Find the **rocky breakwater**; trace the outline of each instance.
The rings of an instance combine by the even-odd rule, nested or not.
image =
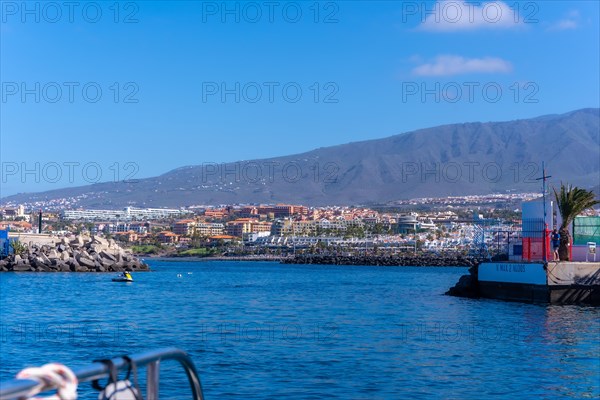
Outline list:
[[[462,275],[457,283],[444,294],[458,297],[475,298],[479,298],[478,271],[478,267],[479,263],[469,268],[469,274],[465,275]]]
[[[353,255],[349,256],[341,255],[318,255],[314,254],[302,255],[297,255],[293,257],[282,259],[281,263],[292,264],[313,264],[336,265],[364,265],[387,266],[456,266],[471,267],[477,264],[478,260],[474,258],[460,254],[443,254],[422,253],[418,254],[410,254],[386,256],[372,255]]]
[[[0,273],[9,271],[20,272],[119,272],[127,270],[132,271],[148,271],[148,266],[115,243],[112,239],[108,240],[99,236],[88,237],[79,235],[71,238],[63,237],[54,245],[48,245],[30,244],[18,254],[13,254],[0,261]]]

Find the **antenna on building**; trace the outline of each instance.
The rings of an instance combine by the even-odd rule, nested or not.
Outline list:
[[[544,262],[547,262],[547,250],[546,245],[547,227],[548,229],[547,222],[546,193],[546,183],[547,179],[551,177],[551,176],[546,175],[545,166],[544,162],[542,160],[542,177],[535,179],[538,180],[542,180],[543,210],[544,225],[543,246],[543,258]]]

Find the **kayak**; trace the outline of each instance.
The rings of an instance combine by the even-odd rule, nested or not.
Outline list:
[[[117,277],[119,278],[113,278],[112,281],[115,282],[133,282],[133,279],[121,277]]]

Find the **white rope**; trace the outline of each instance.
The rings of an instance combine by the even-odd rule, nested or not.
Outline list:
[[[39,367],[26,368],[17,374],[17,379],[30,379],[38,382],[37,386],[31,389],[27,396],[29,400],[77,400],[77,394],[78,380],[74,373],[67,367],[61,364],[55,363],[50,363]],[[56,394],[50,396],[38,397],[32,397],[40,393],[56,389]]]

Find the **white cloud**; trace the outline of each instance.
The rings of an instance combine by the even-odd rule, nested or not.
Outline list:
[[[467,3],[463,1],[451,0],[438,0],[432,8],[422,9],[421,11],[425,19],[418,28],[419,30],[432,31],[461,31],[481,29],[498,29],[517,28],[523,23],[518,14],[505,3],[502,1],[496,1],[480,3]]]
[[[554,25],[554,29],[560,30],[564,30],[575,29],[578,27],[578,23],[576,21],[566,19],[568,20],[562,20],[558,22],[558,23]]]
[[[433,63],[426,63],[415,67],[412,71],[413,74],[419,76],[447,76],[474,73],[508,73],[512,71],[512,67],[511,63],[500,58],[487,57],[483,58],[465,58],[460,56],[450,55],[442,55],[437,57]]]
[[[549,30],[570,30],[577,29],[579,26],[580,16],[579,11],[575,10],[571,10],[567,15],[567,17],[555,23],[550,26]]]

